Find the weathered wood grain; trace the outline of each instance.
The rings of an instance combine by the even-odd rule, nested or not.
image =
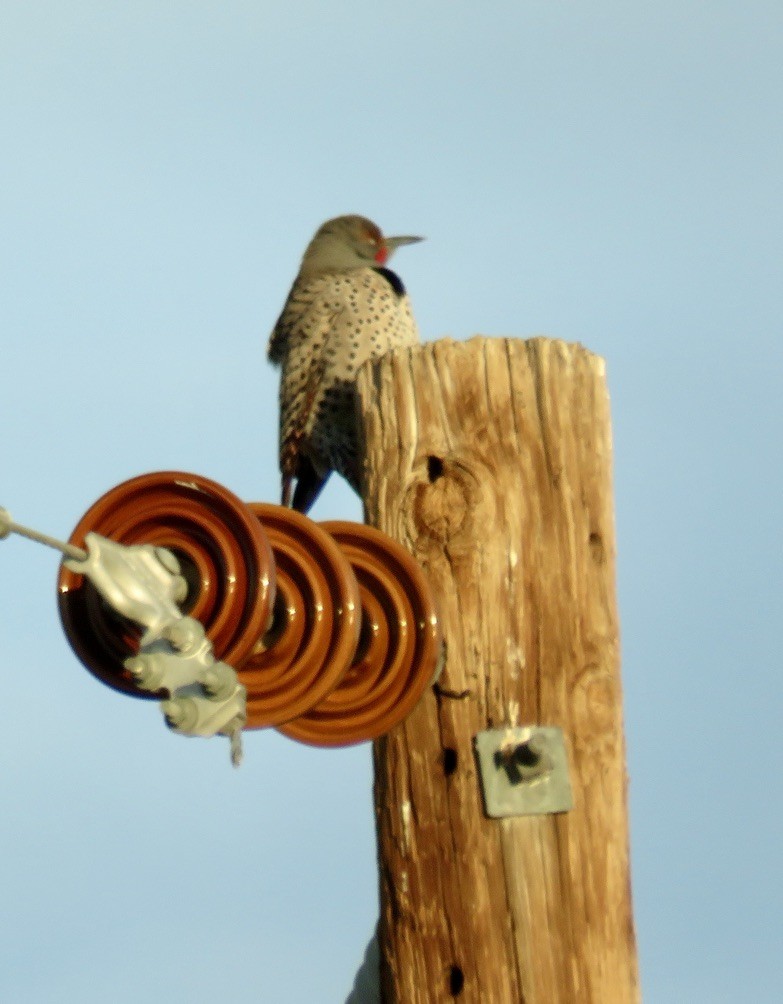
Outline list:
[[[393,353],[363,369],[358,383],[366,462],[365,508],[368,521],[401,541],[423,565],[438,598],[448,647],[443,674],[406,722],[375,744],[376,810],[380,862],[382,979],[385,1001],[406,1004],[456,1000],[481,1004],[633,1004],[639,997],[630,885],[615,569],[610,419],[603,361],[580,346],[541,338],[526,340],[474,338],[464,344],[446,340]],[[561,726],[566,733],[575,806],[571,813],[496,820],[484,815],[472,739],[481,729],[534,723]]]

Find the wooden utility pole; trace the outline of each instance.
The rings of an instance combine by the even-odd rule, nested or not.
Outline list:
[[[366,519],[404,544],[422,564],[439,602],[446,643],[444,672],[407,721],[375,743],[375,798],[380,862],[382,987],[386,1004],[426,1004],[454,1000],[481,1004],[631,1004],[640,1000],[630,892],[626,786],[615,588],[610,419],[603,361],[580,346],[541,338],[526,340],[476,338],[462,344],[447,340],[391,353],[359,374],[359,407],[367,462]],[[574,808],[566,813],[486,817],[473,738],[484,730],[527,725],[558,726],[564,730]]]

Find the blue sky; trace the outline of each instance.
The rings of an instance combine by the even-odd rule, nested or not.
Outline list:
[[[781,260],[783,249],[783,9],[778,2],[571,2],[340,4],[237,2],[32,3],[0,5],[0,327],[0,501],[21,521],[64,536],[104,490],[137,473],[173,467],[220,480],[245,499],[277,500],[275,378],[263,349],[308,239],[322,219],[348,211],[367,214],[390,233],[423,233],[429,239],[394,259],[411,295],[424,338],[546,334],[583,344],[607,358],[613,414],[623,673],[630,777],[634,903],[646,1002],[778,1001],[781,978],[780,648],[781,602]],[[25,1004],[167,1001],[342,1001],[378,912],[369,747],[319,753],[267,732],[249,735],[243,769],[231,771],[223,744],[182,740],[165,732],[154,706],[115,695],[81,670],[62,635],[54,603],[56,555],[17,539],[0,543],[0,674],[7,708],[0,743],[0,997]],[[314,516],[359,518],[359,502],[337,482],[326,489]]]

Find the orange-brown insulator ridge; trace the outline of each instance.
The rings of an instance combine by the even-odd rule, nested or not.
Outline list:
[[[355,523],[336,521],[319,524],[333,537],[348,560],[358,581],[362,610],[362,634],[355,660],[337,687],[309,711],[278,728],[287,736],[310,744],[322,746],[342,746],[373,739],[387,732],[409,714],[436,675],[441,652],[442,635],[431,590],[420,567],[401,545],[376,529]]]
[[[149,544],[170,549],[178,558],[189,588],[183,611],[201,622],[213,644],[215,657],[237,667],[242,664],[269,623],[275,595],[274,568],[270,544],[257,518],[238,497],[212,479],[184,472],[158,472],[135,477],[111,489],[86,512],[69,538],[70,543],[83,548],[86,534],[91,531],[126,545]],[[60,570],[58,588],[60,615],[71,646],[88,669],[103,682],[120,691],[140,697],[155,697],[137,687],[122,663],[137,650],[140,632],[136,625],[120,618],[105,604],[87,578],[62,566]]]
[[[351,666],[359,641],[361,621],[360,592],[349,562],[331,536],[305,516],[285,507],[263,503],[250,503],[249,507],[263,526],[272,548],[276,570],[277,596],[272,627],[260,640],[242,666],[237,667],[240,681],[247,689],[247,728],[255,728],[279,724],[301,715],[336,688]]]

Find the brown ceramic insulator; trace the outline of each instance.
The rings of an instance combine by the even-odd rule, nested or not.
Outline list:
[[[86,512],[69,538],[71,543],[83,548],[86,534],[91,531],[126,545],[150,544],[167,548],[176,554],[189,586],[183,610],[201,622],[213,644],[215,657],[235,666],[241,664],[269,624],[274,600],[274,569],[271,547],[256,517],[236,495],[210,479],[188,473],[158,472],[137,477],[112,488]],[[62,565],[59,577],[59,608],[66,635],[79,658],[95,676],[119,691],[143,697],[155,696],[138,688],[122,662],[139,647],[140,628],[111,611],[88,580]]]
[[[290,509],[266,503],[250,503],[249,508],[257,516],[271,544],[276,568],[277,598],[273,625],[238,671],[240,680],[247,690],[247,728],[257,728],[278,724],[299,716],[319,702],[336,687],[351,665],[358,645],[361,620],[359,589],[349,563],[331,536],[306,517]]]
[[[359,584],[363,619],[361,640],[355,661],[338,687],[306,714],[279,727],[288,737],[319,746],[342,746],[373,739],[387,732],[408,715],[436,674],[442,641],[432,593],[422,571],[411,556],[395,541],[374,528],[349,522],[335,521],[320,524],[336,541],[350,562]]]

